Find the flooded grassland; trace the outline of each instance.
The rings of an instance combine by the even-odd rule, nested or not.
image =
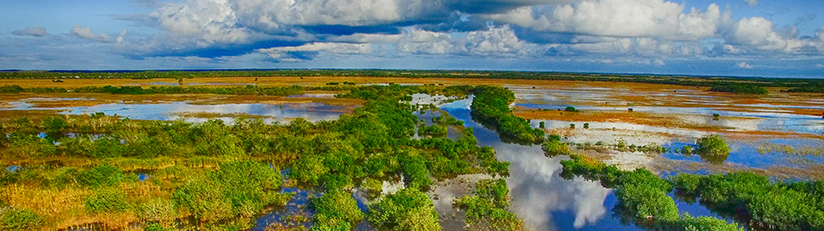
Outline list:
[[[820,94],[785,93],[778,89],[770,89],[769,95],[756,95],[710,92],[702,88],[677,86],[624,83],[616,83],[609,87],[604,86],[598,87],[570,84],[563,86],[534,86],[512,85],[507,86],[516,93],[517,101],[513,106],[516,116],[531,119],[534,127],[542,127],[549,133],[561,135],[566,142],[574,143],[576,148],[604,162],[628,168],[644,167],[659,172],[725,172],[739,170],[749,170],[786,178],[807,178],[820,179],[824,176],[819,171],[824,163],[821,157],[824,152],[824,105]],[[683,147],[694,148],[696,139],[709,134],[719,134],[730,143],[731,155],[723,160],[703,160],[700,156],[681,154]],[[639,146],[661,146],[663,151],[652,152],[636,150]]]
[[[41,216],[42,229],[141,229],[152,223],[192,230],[211,228],[265,230],[299,230],[344,222],[351,230],[381,230],[389,224],[372,216],[386,197],[403,192],[428,198],[429,202],[412,207],[436,212],[436,221],[443,230],[472,230],[491,224],[467,220],[468,211],[457,206],[454,201],[474,195],[476,183],[503,179],[509,191],[505,207],[495,208],[513,213],[518,219],[506,225],[534,230],[635,230],[648,229],[619,217],[616,191],[588,178],[561,176],[568,156],[546,156],[540,145],[518,144],[502,139],[495,129],[471,116],[472,95],[449,96],[411,92],[400,101],[393,91],[380,92],[387,102],[366,97],[337,97],[347,91],[308,91],[286,96],[249,95],[181,94],[32,93],[0,94],[0,122],[31,149],[5,148],[2,162],[6,167],[0,199],[16,208],[26,208]],[[319,86],[347,82],[376,89],[433,84],[438,87],[470,84],[504,86],[515,93],[514,115],[528,119],[531,126],[561,137],[574,151],[626,170],[646,167],[663,178],[678,172],[702,174],[745,170],[782,179],[824,179],[824,101],[822,95],[786,93],[777,88],[762,96],[709,92],[708,88],[655,84],[521,80],[421,78],[264,77],[258,78],[214,78],[133,80],[125,79],[68,79],[61,83],[44,80],[0,80],[0,85],[11,84],[27,87],[128,86],[174,86],[221,87],[249,85],[274,86]],[[709,134],[720,134],[730,144],[731,154],[723,159],[711,159],[681,151],[695,146],[696,139]],[[249,169],[244,161],[252,161],[251,168],[279,179],[271,185],[253,185],[267,190],[232,194],[232,187],[248,189],[250,182],[219,169]],[[194,191],[212,187],[243,203],[196,204],[186,209],[176,209],[192,194],[206,201],[213,199],[214,194],[195,195]],[[722,216],[701,205],[674,197],[678,210],[697,216],[711,216],[731,223],[735,219]],[[311,202],[327,194],[354,216],[327,219],[322,205]],[[25,156],[30,152],[94,153],[102,156],[111,155],[96,145],[124,146],[116,157],[90,158],[81,155],[49,156]],[[92,197],[106,202],[111,197],[128,202],[122,207],[95,207],[88,202]],[[70,178],[109,172],[119,177],[95,179],[84,183],[66,181]],[[209,210],[196,210],[198,206],[214,206],[247,220],[238,221]],[[496,161],[473,158],[491,158],[509,163],[506,175],[495,172]],[[134,156],[133,150],[151,150],[158,155],[150,157]],[[386,106],[398,102],[409,103],[414,108],[394,108]],[[60,142],[74,142],[85,149],[71,150]],[[214,178],[239,183],[242,187],[213,182]],[[65,126],[50,119],[55,115],[66,117]],[[124,192],[121,198],[111,194],[111,190]],[[421,224],[432,221],[421,214]],[[27,130],[27,126],[40,127],[39,131]],[[104,186],[86,184],[104,181]],[[415,124],[399,123],[409,119]]]

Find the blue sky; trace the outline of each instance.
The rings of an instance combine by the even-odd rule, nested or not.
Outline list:
[[[824,14],[824,1],[702,0],[675,2],[660,0],[286,0],[189,0],[167,1],[146,0],[118,1],[89,0],[85,1],[59,0],[25,1],[9,0],[0,9],[0,69],[55,70],[262,68],[377,68],[400,69],[466,69],[670,74],[738,76],[824,77]]]

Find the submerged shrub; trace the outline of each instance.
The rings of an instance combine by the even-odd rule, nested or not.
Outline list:
[[[669,229],[672,230],[697,231],[743,231],[744,229],[740,227],[737,223],[732,223],[730,224],[723,220],[718,219],[713,217],[702,216],[698,217],[693,217],[687,213],[681,217],[678,221],[674,222]]]
[[[429,186],[432,182],[429,176],[429,172],[427,168],[425,160],[419,157],[407,157],[402,161],[402,165],[403,171],[406,176],[406,181],[407,187],[421,189]]]
[[[388,195],[378,202],[374,204],[369,204],[369,210],[368,219],[374,226],[380,230],[401,231],[430,231],[441,230],[437,213],[432,202],[426,194],[414,188],[406,188],[394,194]]]
[[[508,210],[510,201],[509,191],[505,180],[501,179],[497,180],[483,180],[477,183],[472,196],[464,196],[453,200],[453,207],[458,207],[466,211],[466,222],[474,227],[471,229],[492,230],[524,230],[523,221],[519,219]]]
[[[44,119],[42,122],[42,126],[50,133],[59,132],[69,126],[64,116],[54,116]]]
[[[131,208],[131,207],[126,200],[124,192],[113,189],[102,189],[104,190],[99,190],[94,193],[86,198],[85,205],[86,210],[92,213],[101,213],[124,212]]]
[[[549,139],[549,140],[543,143],[542,148],[547,156],[552,157],[560,155],[568,155],[571,153],[567,144],[555,139]]]
[[[324,165],[320,156],[314,155],[302,155],[293,166],[291,170],[291,176],[300,182],[306,183],[317,184],[320,178],[330,170]]]
[[[322,196],[311,200],[311,204],[319,216],[321,215],[327,219],[316,220],[320,222],[325,222],[341,220],[347,223],[348,227],[354,227],[358,223],[364,219],[364,215],[358,207],[356,202],[350,194],[340,191],[335,191],[331,192],[327,192]],[[337,226],[343,225],[337,222],[334,222],[336,227]]]
[[[174,201],[168,199],[156,198],[138,205],[136,208],[136,212],[139,218],[143,220],[150,221],[166,221],[175,219],[177,216],[177,214]]]
[[[616,190],[616,195],[622,208],[626,209],[629,214],[633,214],[636,219],[649,219],[670,221],[678,219],[678,210],[673,199],[666,195],[666,191],[662,191],[655,188],[642,185],[628,184]]]
[[[105,137],[100,139],[99,139],[94,142],[94,149],[88,154],[92,157],[99,158],[109,158],[118,157],[122,156],[125,149],[125,147],[120,140],[115,138],[109,137]]]
[[[280,173],[276,170],[264,164],[248,161],[241,161],[221,164],[220,169],[208,173],[206,178],[191,179],[176,189],[173,195],[174,201],[181,207],[189,211],[196,217],[203,220],[216,220],[239,216],[244,217],[251,217],[268,205],[278,202],[282,202],[281,194],[277,190],[282,184]]]
[[[85,186],[94,188],[97,187],[101,187],[114,186],[122,182],[123,178],[123,174],[122,170],[117,167],[109,165],[102,165],[86,170],[82,171],[78,174],[76,179],[79,184]]]
[[[33,135],[26,135],[14,133],[10,137],[10,145],[9,151],[15,156],[19,158],[24,158],[41,157],[54,155],[57,151],[57,147],[53,143],[47,139],[43,139]]]
[[[698,147],[695,151],[704,159],[710,162],[719,163],[724,161],[730,154],[730,149],[724,139],[716,134],[705,136],[697,140]]]
[[[687,156],[692,155],[693,151],[693,147],[688,145],[685,146],[681,148],[683,149],[680,150],[681,154]]]
[[[671,179],[674,185],[675,189],[684,193],[691,194],[695,193],[699,186],[700,185],[701,177],[697,175],[691,174],[682,174],[677,175]]]
[[[206,179],[196,179],[188,181],[176,189],[173,195],[173,198],[177,205],[186,210],[197,218],[203,220],[215,220],[233,217],[233,210],[229,200],[223,196],[222,187],[219,183]]]

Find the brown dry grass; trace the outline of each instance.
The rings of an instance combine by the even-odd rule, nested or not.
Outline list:
[[[571,81],[469,78],[397,78],[375,77],[346,77],[319,76],[315,77],[259,77],[257,82],[255,77],[232,77],[184,79],[184,86],[226,87],[218,84],[232,84],[228,86],[255,84],[262,86],[288,86],[293,85],[316,86],[324,86],[328,82],[354,82],[358,84],[398,83],[417,84],[474,85],[513,85],[543,89],[558,90],[593,90],[590,88],[607,88],[611,99],[631,105],[666,106],[678,107],[703,105],[707,103],[723,103],[727,109],[737,111],[751,111],[770,108],[753,108],[740,105],[747,104],[795,105],[824,107],[824,101],[819,100],[824,94],[796,93],[782,93],[787,88],[768,88],[770,95],[751,95],[711,92],[707,91],[710,87],[698,87],[662,84],[619,82]],[[108,85],[119,86],[128,85],[151,86],[155,83],[177,83],[176,79],[69,79],[62,83],[56,83],[49,80],[2,79],[0,85],[19,85],[25,87],[62,87],[69,88],[87,86],[103,86]],[[822,115],[824,110],[810,109],[799,109],[783,108],[797,114],[812,115]],[[586,105],[591,105],[590,99],[569,99],[582,102]],[[161,95],[159,100],[169,100],[174,95]],[[152,99],[152,96],[135,96],[140,100]],[[696,98],[693,96],[708,96],[713,97],[706,100]],[[663,93],[671,94],[665,97],[658,96]],[[0,95],[0,99],[8,97]],[[101,100],[105,98],[95,98]]]
[[[552,110],[537,110],[518,107],[514,112],[515,115],[523,118],[532,119],[557,120],[563,121],[586,122],[621,122],[644,125],[668,127],[684,127],[691,125],[684,122],[676,116],[662,114],[641,112],[615,112],[593,111],[572,112]]]
[[[16,208],[32,210],[34,213],[44,217],[44,225],[41,230],[51,230],[64,229],[76,226],[93,223],[101,223],[108,228],[115,229],[125,228],[129,224],[137,221],[136,216],[132,213],[94,214],[88,214],[85,210],[84,206],[85,198],[93,192],[87,189],[68,188],[60,190],[42,188],[35,186],[12,184],[0,189],[0,197],[11,206]]]

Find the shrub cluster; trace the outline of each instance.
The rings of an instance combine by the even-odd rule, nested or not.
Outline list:
[[[688,215],[679,216],[678,210],[673,199],[667,195],[673,188],[690,187],[695,184],[689,179],[675,179],[671,182],[661,178],[642,168],[631,171],[623,171],[614,166],[610,166],[586,156],[576,155],[570,155],[571,159],[562,161],[563,169],[562,176],[569,178],[580,176],[592,180],[599,180],[607,187],[616,189],[616,197],[618,201],[616,212],[621,221],[635,223],[642,227],[653,230],[684,230],[707,227],[713,230],[741,230],[736,223],[730,224],[712,217],[701,217],[695,218]]]
[[[406,188],[394,194],[387,195],[381,200],[376,203],[369,205],[369,213],[367,217],[371,224],[380,230],[401,231],[431,231],[442,230],[439,221],[438,214],[435,210],[432,202],[426,194],[414,188]]]
[[[694,151],[701,156],[701,158],[709,162],[716,163],[721,163],[727,159],[730,154],[730,149],[724,139],[718,135],[715,134],[702,137],[697,140],[697,149]]]
[[[534,129],[527,120],[519,117],[512,114],[509,106],[515,99],[514,93],[506,88],[487,86],[478,86],[473,91],[475,97],[471,107],[471,114],[475,120],[492,127],[498,132],[502,139],[518,143],[533,144],[541,143],[544,139],[544,132],[540,129]]]
[[[453,206],[465,210],[466,216],[466,223],[470,224],[473,230],[499,230],[504,231],[525,230],[523,222],[508,210],[511,199],[505,180],[501,179],[498,180],[485,180],[479,181],[476,185],[472,196],[465,196],[457,198],[453,200]]]
[[[700,198],[701,203],[706,205],[714,211],[747,222],[751,225],[760,229],[779,230],[819,230],[824,229],[824,190],[824,181],[806,181],[786,183],[771,183],[767,177],[761,176],[748,172],[735,172],[722,175],[718,174],[703,176],[688,174],[680,174],[672,178],[677,190],[691,199]]]

